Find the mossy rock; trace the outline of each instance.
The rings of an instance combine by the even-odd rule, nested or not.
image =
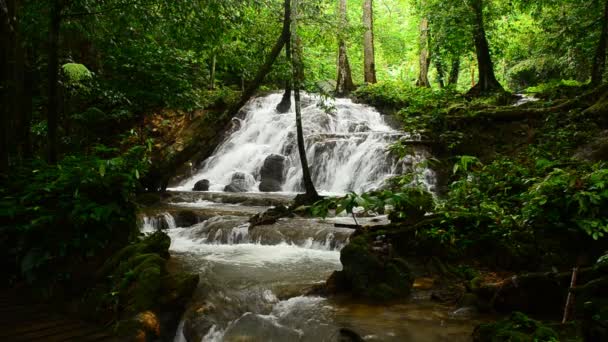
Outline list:
[[[477,326],[473,334],[473,342],[525,342],[558,341],[558,334],[552,329],[535,320],[531,319],[524,314],[519,312],[514,312],[509,318],[494,323],[484,324]]]
[[[343,265],[343,270],[335,274],[332,278],[332,286],[338,291],[348,292],[357,297],[383,301],[405,297],[410,294],[414,279],[406,262],[402,259],[383,256],[376,253],[370,248],[368,240],[363,236],[359,236],[352,239],[350,243],[342,249],[340,259]]]

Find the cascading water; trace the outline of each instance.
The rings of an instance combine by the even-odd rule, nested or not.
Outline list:
[[[301,173],[295,138],[295,119],[293,113],[279,114],[274,110],[282,95],[274,94],[252,100],[243,110],[244,115],[227,138],[203,164],[196,174],[176,188],[166,210],[173,213],[197,212],[202,219],[182,227],[183,218],[176,222],[158,211],[143,220],[143,231],[163,229],[172,237],[170,251],[178,266],[188,271],[199,273],[201,281],[176,333],[175,342],[189,341],[340,341],[340,329],[348,328],[370,341],[468,341],[472,330],[473,322],[454,319],[449,315],[450,308],[429,301],[430,294],[414,296],[411,302],[387,306],[377,306],[305,295],[312,287],[325,281],[335,271],[341,269],[340,250],[347,244],[353,229],[335,227],[335,223],[354,224],[350,217],[331,218],[326,220],[294,217],[281,219],[274,224],[250,226],[248,217],[273,205],[287,204],[292,200],[293,192],[301,191]],[[416,139],[388,127],[381,115],[372,108],[343,99],[330,101],[331,110],[322,109],[329,104],[306,94],[303,103],[303,114],[307,155],[317,190],[328,193],[360,192],[379,187],[392,175],[412,171],[419,175],[418,181],[432,191],[435,173],[421,165],[428,156],[424,149],[400,160],[391,155],[386,148],[400,138]],[[236,194],[224,191],[226,186],[249,192],[257,192],[265,174],[276,174],[275,170],[268,170],[266,161],[272,157],[281,161],[280,188],[285,194],[254,193]],[[195,183],[204,179],[209,180],[211,192],[191,192]],[[363,225],[386,223],[386,217],[358,218]]]
[[[406,133],[395,130],[385,123],[382,115],[372,108],[361,104],[357,104],[348,99],[339,99],[324,101],[317,96],[305,95],[302,103],[303,123],[307,156],[314,182],[318,190],[327,193],[345,193],[349,191],[361,192],[380,187],[388,177],[405,172],[407,167],[414,167],[424,156],[418,155],[398,161],[387,149],[390,144],[403,137],[409,137]],[[271,155],[283,155],[286,161],[282,191],[287,192],[302,191],[301,181],[302,177],[295,137],[295,121],[293,107],[288,114],[280,114],[274,109],[281,99],[281,94],[272,94],[251,101],[243,110],[245,117],[239,120],[237,127],[217,149],[213,155],[205,161],[198,172],[173,190],[192,190],[195,183],[205,178],[210,181],[212,191],[223,191],[235,172],[243,173],[246,191],[257,191],[260,183],[260,171],[266,158]],[[435,179],[428,171],[423,180],[431,185]]]

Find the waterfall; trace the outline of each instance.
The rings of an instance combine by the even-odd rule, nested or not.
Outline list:
[[[352,229],[336,228],[330,223],[312,219],[293,219],[281,220],[272,225],[251,227],[245,217],[233,216],[217,216],[190,227],[167,230],[173,241],[172,250],[186,251],[193,245],[206,244],[210,249],[214,245],[236,245],[243,244],[266,245],[282,245],[299,247],[307,249],[330,251],[338,251],[348,243],[349,238],[353,231]]]
[[[371,107],[354,103],[348,99],[338,99],[325,101],[319,97],[307,94],[302,99],[302,113],[307,156],[315,185],[320,192],[340,194],[351,191],[362,192],[381,187],[387,178],[413,169],[412,161],[425,159],[424,151],[406,160],[400,160],[388,151],[388,146],[402,137],[415,138],[392,128],[385,122],[383,116]],[[172,190],[190,191],[196,182],[203,179],[210,180],[210,191],[223,191],[237,171],[241,174],[242,184],[248,191],[257,192],[261,179],[261,170],[267,157],[271,155],[282,155],[285,159],[282,183],[282,192],[295,192],[303,190],[301,182],[302,177],[295,134],[295,116],[293,107],[287,114],[278,114],[275,109],[281,98],[281,94],[273,94],[254,99],[243,109],[244,117],[237,120],[233,131],[218,147],[212,156],[203,163],[196,174]],[[428,184],[435,178],[426,175],[423,180]]]
[[[177,227],[176,222],[174,218],[171,214],[165,212],[155,216],[143,216],[143,224],[140,230],[143,233],[153,233],[160,230],[173,229]]]

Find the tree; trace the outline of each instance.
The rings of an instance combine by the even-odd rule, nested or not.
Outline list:
[[[496,78],[494,71],[494,66],[492,60],[484,26],[483,5],[483,0],[472,0],[470,3],[471,10],[473,11],[473,35],[478,65],[478,82],[469,92],[469,94],[482,94],[497,91],[504,91],[502,87]]]
[[[346,0],[339,0],[339,21],[340,31],[338,35],[338,43],[339,47],[338,54],[338,69],[336,91],[337,96],[344,96],[349,94],[355,87],[352,78],[350,65],[348,60],[346,44],[344,37],[344,29],[347,25],[347,21]]]
[[[429,21],[425,14],[423,14],[420,24],[419,30],[420,34],[419,39],[419,75],[417,80],[416,85],[420,87],[430,87],[430,83],[428,79],[428,73],[431,60],[430,58],[429,41]],[[421,2],[421,8],[423,8],[422,12],[425,13],[424,6],[424,2]]]
[[[363,7],[363,25],[365,30],[364,35],[364,81],[367,83],[377,83],[376,75],[375,64],[374,39],[373,18],[373,0],[364,0]]]
[[[48,54],[48,93],[47,116],[48,138],[48,162],[54,165],[57,161],[58,155],[58,139],[59,109],[59,85],[58,81],[59,71],[59,38],[61,23],[61,17],[62,5],[61,0],[53,0],[51,4],[48,37],[49,41]]]
[[[281,102],[277,105],[276,110],[280,113],[284,113],[288,112],[291,106],[291,98],[292,86],[291,77],[288,77],[285,83],[285,90]],[[289,29],[287,36],[287,41],[285,45],[285,51],[286,59],[291,65],[291,58],[292,60],[291,51],[291,30]],[[291,7],[290,0],[285,0],[285,8],[284,21],[291,25]]]
[[[591,81],[592,85],[599,85],[602,81],[606,63],[606,52],[608,41],[608,0],[604,1],[604,8],[602,20],[601,31],[600,36],[595,55],[593,62]]]
[[[454,57],[451,64],[451,67],[448,79],[448,85],[456,85],[458,84],[460,69],[460,58],[458,57]]]
[[[297,34],[298,0],[293,0],[291,19],[291,43],[293,48],[292,59],[293,85],[295,104],[296,120],[297,140],[300,159],[303,175],[303,180],[305,188],[305,202],[311,203],[318,200],[319,196],[314,186],[310,172],[306,155],[305,142],[304,142],[301,112],[300,89],[303,80],[304,74],[302,58],[301,42]]]

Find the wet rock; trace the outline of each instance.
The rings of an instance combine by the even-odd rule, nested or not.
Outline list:
[[[512,277],[504,282],[497,291],[493,301],[493,308],[499,312],[505,312],[520,311],[531,314],[559,314],[563,309],[569,286],[567,279],[559,278],[553,273],[532,273]]]
[[[300,341],[300,336],[297,331],[281,325],[258,315],[251,313],[246,313],[228,327],[223,337],[223,341],[231,342],[242,341]]]
[[[488,324],[482,324],[476,327],[473,334],[473,342],[500,342],[515,341],[524,342],[547,341],[558,341],[558,334],[552,329],[535,320],[530,319],[525,315],[516,311],[507,319]]]
[[[205,304],[193,305],[184,315],[184,319],[183,334],[187,341],[202,341],[204,337],[215,324],[216,323],[209,318],[209,313],[214,309],[212,305]]]
[[[193,188],[193,191],[208,191],[210,186],[210,181],[206,179],[203,179],[196,182]]]
[[[281,191],[283,182],[284,182],[285,166],[286,157],[276,154],[270,154],[265,160],[260,172],[261,182],[259,186],[259,190],[265,192],[272,192]]]
[[[183,211],[179,211],[174,214],[174,219],[177,227],[189,227],[194,225],[198,223],[203,220],[202,218],[193,211],[189,210],[181,210]]]
[[[472,306],[464,306],[466,307],[461,307],[451,312],[449,316],[452,318],[459,319],[471,319],[477,316],[478,314],[478,310],[476,307]]]
[[[109,259],[99,271],[98,278],[103,279],[98,285],[101,293],[115,292],[120,304],[117,308],[120,319],[117,330],[121,336],[140,336],[146,339],[150,336],[165,338],[173,335],[186,304],[197,286],[199,279],[198,274],[193,274],[178,272],[169,272],[167,268],[167,261],[169,257],[168,249],[171,242],[170,238],[163,232],[157,232],[134,244],[125,247]],[[114,298],[109,303],[103,303],[103,297],[101,307],[115,307]]]
[[[339,336],[338,341],[341,342],[363,342],[364,340],[361,336],[354,331],[350,329],[346,328],[342,328],[340,329],[339,330]]]
[[[286,217],[293,216],[292,212],[285,206],[280,205],[273,208],[269,209],[263,213],[257,214],[250,218],[249,222],[250,222],[252,228],[256,226],[263,225],[268,225],[276,223],[278,219]]]
[[[364,236],[357,236],[351,240],[349,244],[342,249],[340,259],[344,270],[334,272],[326,283],[327,292],[334,293],[347,292],[356,297],[372,299],[381,301],[406,297],[410,294],[414,279],[410,269],[404,260],[384,255],[379,255],[375,253]]]
[[[255,183],[255,181],[251,175],[241,172],[234,172],[231,178],[231,182],[224,189],[225,192],[246,192],[250,190]]]

